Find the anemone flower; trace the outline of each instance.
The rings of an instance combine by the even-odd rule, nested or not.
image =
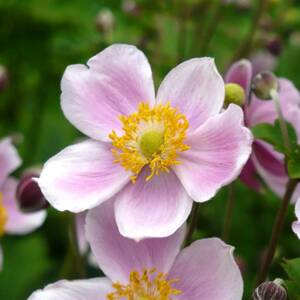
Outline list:
[[[16,150],[12,144],[10,138],[6,138],[0,141],[0,236],[7,233],[10,234],[26,234],[32,231],[41,225],[44,221],[46,216],[46,212],[42,211],[34,213],[23,213],[19,208],[17,204],[16,198],[17,180],[8,176],[21,164],[21,160]],[[3,260],[1,248],[0,249],[0,270],[2,267],[2,262]]]
[[[163,237],[174,233],[186,220],[191,210],[193,200],[199,202],[207,201],[215,195],[218,189],[235,179],[250,155],[252,139],[250,131],[243,126],[243,112],[237,105],[230,105],[226,110],[222,111],[224,99],[224,83],[211,58],[195,58],[182,63],[169,72],[161,84],[155,97],[151,68],[144,54],[135,47],[129,45],[117,44],[109,47],[92,58],[84,65],[72,65],[67,67],[61,82],[61,104],[64,114],[71,123],[91,139],[68,147],[46,162],[39,180],[40,187],[49,203],[60,211],[67,210],[77,213],[97,206],[107,200],[114,200],[116,220],[121,234],[137,240],[149,237]]]
[[[297,221],[293,222],[292,227],[293,230],[300,240],[300,200],[299,198],[296,204],[295,209],[296,216],[298,219]]]
[[[101,269],[107,277],[73,281],[60,281],[35,292],[30,296],[28,300],[70,300],[78,300],[82,299],[91,300],[130,300],[144,299],[159,300],[167,300],[171,299],[178,300],[242,300],[243,284],[240,271],[233,257],[233,248],[227,245],[218,238],[209,238],[196,241],[184,249],[180,250],[184,237],[185,229],[184,225],[169,237],[145,239],[139,242],[126,238],[119,233],[114,216],[113,206],[112,202],[107,202],[88,212],[86,223],[86,234],[94,255]]]
[[[253,150],[251,155],[240,176],[241,180],[250,187],[258,191],[261,190],[261,184],[256,175],[258,174],[270,188],[274,192],[280,196],[283,196],[287,184],[288,178],[284,163],[284,156],[280,153],[274,150],[271,145],[261,140],[256,139],[253,143]],[[300,143],[300,94],[293,84],[288,79],[279,78],[279,96],[284,118],[293,125],[296,131]],[[245,124],[249,128],[262,123],[273,123],[278,117],[275,107],[274,102],[270,100],[260,100],[255,95],[251,95],[251,99],[244,104]],[[245,90],[247,95],[249,95],[252,76],[252,67],[250,62],[246,60],[242,60],[233,64],[225,76],[225,81],[240,84]],[[300,194],[300,190],[298,187],[293,197],[294,201]]]

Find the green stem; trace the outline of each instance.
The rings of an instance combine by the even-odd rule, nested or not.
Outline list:
[[[235,203],[234,190],[234,185],[232,182],[228,187],[228,195],[226,211],[224,225],[223,229],[222,238],[225,242],[227,241],[229,237],[230,229],[232,221],[233,212]]]
[[[253,46],[253,42],[255,35],[260,23],[261,19],[263,16],[267,8],[269,0],[260,0],[254,17],[253,17],[251,25],[249,30],[244,39],[240,45],[237,49],[232,58],[230,64],[239,59],[248,55],[251,51]]]
[[[191,243],[193,234],[197,226],[197,214],[199,206],[199,204],[195,202],[194,201],[193,206],[190,219],[190,223],[186,236],[185,242],[185,246],[189,245]]]
[[[281,205],[278,211],[276,219],[274,224],[270,241],[268,247],[267,252],[257,279],[256,286],[262,283],[266,278],[273,260],[276,248],[284,223],[285,218],[287,213],[288,206],[299,181],[294,179],[290,179],[287,184],[285,193],[282,200]]]

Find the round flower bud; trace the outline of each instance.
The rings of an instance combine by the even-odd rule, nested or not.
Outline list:
[[[19,181],[16,194],[17,195],[17,199],[20,209],[25,212],[35,212],[44,209],[48,207],[48,203],[44,197],[37,182],[37,175],[35,174],[27,174]]]
[[[275,281],[273,282],[265,282],[258,286],[255,290],[252,296],[252,300],[286,300],[287,298],[287,294],[285,288],[283,287]]]
[[[98,14],[96,18],[96,26],[97,30],[101,33],[108,33],[112,32],[115,26],[115,18],[111,10],[109,9],[102,9]]]
[[[252,90],[257,97],[264,100],[268,100],[272,98],[271,92],[275,90],[276,91],[278,91],[279,87],[278,81],[276,77],[273,73],[268,71],[264,71],[256,75],[252,83]]]
[[[8,85],[9,79],[8,72],[6,68],[2,65],[0,65],[0,91],[4,90]]]
[[[245,103],[245,91],[239,84],[233,83],[229,83],[225,84],[225,106],[227,106],[232,103],[241,106]]]

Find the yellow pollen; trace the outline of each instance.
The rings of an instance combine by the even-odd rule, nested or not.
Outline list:
[[[7,212],[5,208],[2,203],[2,195],[0,192],[0,236],[2,236],[4,234],[6,222],[7,222],[8,216]]]
[[[172,283],[179,281],[175,279],[171,280],[167,280],[167,275],[162,273],[156,273],[156,269],[149,270],[144,270],[141,274],[136,271],[131,272],[129,278],[129,282],[127,285],[123,285],[118,282],[112,284],[115,291],[107,295],[107,300],[168,300],[172,300],[172,296],[176,295],[181,294],[180,290],[172,288]]]
[[[150,174],[145,180],[150,180],[154,175],[158,175],[161,172],[169,172],[170,166],[179,164],[178,153],[189,149],[189,145],[183,144],[189,124],[186,117],[168,104],[164,105],[160,104],[152,108],[146,103],[141,103],[136,112],[128,116],[121,116],[120,119],[123,125],[124,135],[118,136],[115,131],[112,131],[109,136],[112,141],[113,148],[112,151],[115,158],[115,162],[120,164],[124,169],[133,172],[132,181],[134,182],[144,166],[148,165],[150,169]]]

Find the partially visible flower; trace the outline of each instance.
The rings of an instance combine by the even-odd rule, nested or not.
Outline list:
[[[254,300],[286,300],[287,298],[287,293],[285,289],[282,285],[277,283],[276,280],[272,282],[265,282],[261,284],[257,287],[253,293],[252,298]]]
[[[284,163],[284,155],[274,150],[271,145],[261,140],[255,140],[253,144],[253,150],[251,155],[240,176],[241,180],[250,187],[257,190],[261,190],[261,184],[257,176],[258,174],[273,191],[281,197],[284,193],[288,178]],[[288,80],[280,77],[278,81],[279,87],[279,96],[284,118],[294,126],[300,142],[300,95],[293,83]],[[259,99],[253,94],[251,98],[244,106],[245,125],[250,128],[258,124],[265,123],[274,123],[278,116],[273,101],[266,101]],[[250,62],[246,60],[241,60],[232,65],[225,77],[225,82],[234,82],[240,84],[249,93],[253,74],[252,70],[252,66]],[[300,188],[297,189],[293,197],[294,201],[300,194]]]
[[[44,221],[47,213],[44,211],[29,214],[24,213],[19,209],[16,197],[17,180],[8,176],[21,164],[21,160],[15,148],[12,144],[10,138],[4,138],[0,143],[0,236],[7,233],[10,234],[25,234],[31,232],[40,226]],[[2,256],[2,252],[0,248],[0,268],[1,270]]]
[[[6,67],[5,67],[2,65],[0,65],[0,91],[4,90],[7,86],[9,81],[8,71],[7,71]]]
[[[46,162],[39,180],[39,184],[45,197],[56,209],[80,212],[94,207],[107,200],[114,201],[116,218],[120,232],[125,236],[139,240],[148,237],[163,237],[174,233],[185,221],[190,213],[193,201],[203,202],[212,198],[220,188],[235,179],[249,157],[251,150],[252,136],[249,130],[243,126],[243,113],[240,107],[232,104],[223,112],[222,108],[224,103],[224,82],[211,58],[196,58],[186,61],[170,71],[162,83],[155,97],[151,68],[144,54],[133,46],[119,44],[111,46],[89,60],[87,65],[72,65],[67,68],[62,79],[61,107],[66,117],[80,130],[92,139],[70,146]]]
[[[293,221],[292,228],[294,232],[298,237],[300,240],[300,197],[297,201],[295,208],[295,213],[298,220],[294,222]]]
[[[119,232],[115,222],[112,203],[107,202],[88,212],[86,228],[87,237],[100,268],[107,277],[76,281],[60,281],[30,295],[29,300],[67,300],[72,299],[77,300],[81,299],[92,300],[107,299],[111,300],[132,299],[166,299],[189,300],[242,300],[243,284],[240,271],[233,257],[233,248],[217,238],[198,240],[185,249],[180,250],[184,237],[185,230],[184,226],[168,237],[164,238],[146,239],[139,242],[123,237]]]
[[[255,75],[261,72],[268,70],[268,71],[272,71],[276,68],[278,59],[272,54],[268,51],[267,50],[263,50],[255,53],[250,57],[250,60],[252,64],[252,69],[253,75]]]

